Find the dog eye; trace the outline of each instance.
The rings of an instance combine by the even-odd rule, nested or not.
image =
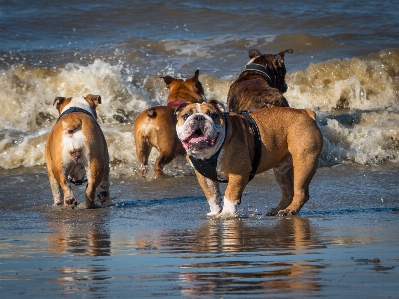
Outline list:
[[[218,118],[218,114],[216,113],[209,113],[208,115],[214,120],[216,120]]]
[[[182,116],[183,120],[187,120],[187,118],[192,114],[189,113],[187,113]]]

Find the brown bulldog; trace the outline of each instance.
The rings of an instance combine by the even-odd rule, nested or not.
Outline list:
[[[55,98],[56,107],[61,115],[49,134],[46,142],[45,155],[49,179],[55,206],[63,203],[65,207],[75,208],[77,205],[77,201],[69,183],[81,184],[87,181],[88,183],[86,190],[86,208],[94,208],[95,194],[96,188],[100,186],[100,191],[98,197],[102,203],[109,199],[109,156],[106,141],[97,120],[96,108],[101,102],[101,97],[97,95],[88,95],[84,97],[69,98],[61,97]],[[85,174],[87,175],[87,180],[83,179]]]
[[[323,138],[315,120],[315,113],[309,109],[304,110],[282,107],[274,107],[257,110],[249,114],[223,113],[222,106],[217,100],[211,100],[206,103],[198,104],[182,104],[176,110],[177,118],[176,131],[195,169],[198,181],[204,192],[210,206],[210,215],[219,215],[224,216],[235,215],[237,207],[240,203],[243,191],[250,179],[256,174],[261,173],[274,167],[288,154],[292,155],[293,169],[293,179],[286,184],[290,184],[277,207],[270,210],[268,215],[280,215],[297,214],[305,203],[309,200],[309,185],[318,165],[318,158],[321,152],[323,144]],[[225,192],[222,210],[221,203],[221,195],[218,180],[227,180],[228,184]]]
[[[134,136],[136,147],[136,152],[138,160],[141,164],[140,169],[143,178],[144,178],[148,167],[148,159],[153,146],[157,149],[159,153],[154,166],[154,177],[159,177],[163,175],[163,169],[166,164],[170,163],[177,154],[184,154],[185,152],[176,134],[175,128],[176,124],[176,117],[174,113],[176,107],[184,102],[200,103],[206,100],[201,82],[198,80],[199,70],[197,70],[192,78],[186,80],[173,78],[169,76],[163,77],[166,86],[169,90],[169,95],[167,99],[167,106],[160,106],[149,108],[140,113],[137,117],[134,124]]]
[[[288,102],[282,94],[287,91],[287,85],[285,81],[286,70],[284,62],[285,53],[293,53],[293,49],[288,49],[275,55],[271,54],[261,54],[257,49],[251,49],[249,52],[250,61],[245,65],[236,81],[231,86],[227,98],[227,106],[229,111],[232,112],[243,110],[253,110],[267,107],[276,106],[289,107]]]

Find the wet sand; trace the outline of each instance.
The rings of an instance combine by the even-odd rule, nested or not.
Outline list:
[[[142,298],[146,297],[235,298],[399,298],[399,166],[393,164],[375,167],[344,165],[319,169],[311,185],[311,198],[297,217],[265,217],[267,210],[277,204],[280,194],[271,172],[257,176],[246,188],[239,211],[240,218],[223,220],[207,218],[208,206],[194,176],[172,177],[159,180],[123,179],[112,179],[111,189],[114,206],[92,210],[66,210],[53,206],[47,177],[43,167],[0,171],[0,298]],[[78,187],[78,195],[82,196],[84,187]]]

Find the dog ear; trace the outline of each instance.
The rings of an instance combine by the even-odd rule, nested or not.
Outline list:
[[[169,86],[174,79],[173,77],[169,76],[165,76],[163,77],[159,77],[163,79],[167,87],[169,88]]]
[[[248,55],[250,59],[254,58],[258,56],[262,55],[261,52],[255,49],[251,49],[248,51]]]
[[[63,97],[56,97],[53,103],[53,105],[56,104],[56,108],[60,114],[61,111],[61,105],[65,100],[67,98]]]
[[[213,106],[218,109],[222,112],[226,112],[226,108],[225,108],[224,104],[215,99],[210,99],[210,100],[206,102],[210,104]]]
[[[194,77],[197,82],[198,80],[199,74],[199,70],[198,68],[195,72],[195,73]]]
[[[101,96],[99,95],[94,95],[90,94],[85,97],[86,98],[92,99],[91,100],[94,104],[96,108],[100,103],[101,105]]]
[[[189,102],[185,102],[181,104],[175,109],[175,115],[178,116],[183,109],[188,105],[190,104]]]
[[[277,66],[279,67],[283,66],[284,62],[284,59],[285,53],[293,53],[293,50],[292,49],[288,49],[286,50],[281,52],[276,55],[275,56],[275,61]]]

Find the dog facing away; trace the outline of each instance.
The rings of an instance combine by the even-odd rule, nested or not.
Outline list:
[[[293,49],[288,49],[275,55],[271,54],[262,54],[257,49],[252,49],[248,52],[250,60],[243,68],[238,78],[230,87],[227,98],[227,106],[229,111],[252,110],[273,106],[288,107],[289,105],[283,94],[287,89],[287,85],[285,81],[286,70],[284,62],[285,53],[293,53]]]
[[[255,49],[251,49],[248,53],[250,60],[244,67],[236,81],[231,85],[227,99],[227,105],[230,112],[236,112],[244,110],[252,111],[263,108],[272,107],[289,107],[288,101],[283,95],[286,91],[288,87],[285,81],[286,72],[285,61],[285,53],[293,53],[293,49],[288,49],[277,54],[263,54],[259,51]],[[291,155],[289,152],[282,160],[273,167],[273,171],[277,182],[282,192],[282,201],[286,201],[293,196],[294,189],[293,180],[293,164]]]
[[[209,203],[211,216],[225,216],[236,215],[237,207],[240,203],[242,194],[250,179],[255,175],[275,167],[288,153],[292,158],[293,168],[292,191],[283,195],[279,204],[268,212],[268,215],[296,215],[309,199],[309,186],[318,166],[318,158],[321,152],[323,144],[322,134],[315,121],[315,113],[307,109],[296,109],[285,107],[275,107],[259,109],[245,116],[237,113],[224,113],[221,103],[215,100],[200,104],[182,104],[176,110],[178,120],[176,126],[177,134],[182,143],[195,170],[198,181]],[[223,180],[228,182],[224,197],[222,209],[219,180]]]
[[[134,137],[136,148],[136,153],[140,166],[140,171],[144,179],[148,168],[148,159],[152,149],[155,147],[159,153],[154,165],[154,178],[163,177],[163,169],[165,165],[169,163],[179,154],[185,154],[185,151],[177,137],[175,128],[176,124],[175,108],[182,103],[186,102],[195,103],[201,103],[206,101],[204,90],[201,83],[198,78],[199,76],[199,70],[197,70],[192,78],[186,79],[179,79],[168,76],[162,77],[169,91],[167,101],[167,106],[158,106],[146,109],[137,116],[134,125]]]
[[[91,94],[84,97],[69,97],[71,98],[59,97],[55,98],[54,103],[60,115],[58,120],[50,132],[46,141],[45,156],[47,168],[54,204],[72,208],[77,207],[78,202],[71,188],[71,183],[80,184],[85,182],[84,176],[87,175],[87,182],[85,208],[95,208],[96,189],[99,187],[99,192],[98,197],[101,203],[107,201],[110,195],[109,190],[109,156],[106,141],[102,131],[97,121],[96,107],[101,103],[101,96]]]

